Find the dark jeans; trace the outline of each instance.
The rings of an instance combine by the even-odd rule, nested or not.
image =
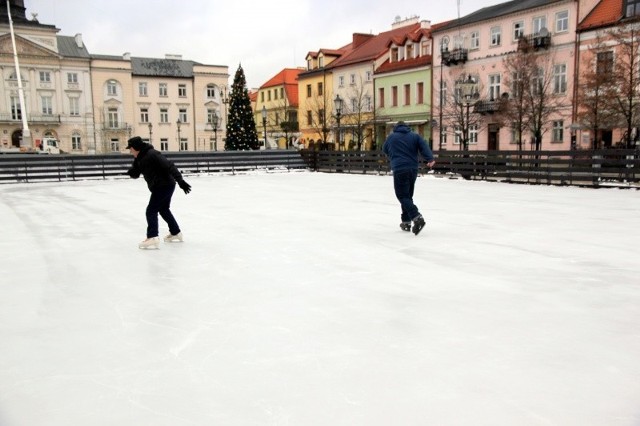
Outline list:
[[[159,187],[152,190],[148,205],[146,209],[147,226],[147,238],[157,237],[159,235],[158,226],[158,213],[162,218],[168,224],[170,233],[173,235],[179,234],[180,230],[179,226],[170,210],[171,199],[176,185]]]
[[[418,208],[413,201],[414,189],[418,173],[418,169],[405,169],[393,172],[395,194],[401,205],[402,212],[401,219],[404,222],[408,222],[420,215]]]

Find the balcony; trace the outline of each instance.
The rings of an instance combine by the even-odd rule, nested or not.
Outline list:
[[[103,131],[119,132],[120,131],[130,131],[132,126],[128,123],[122,122],[104,122],[101,127]]]
[[[468,58],[468,49],[460,48],[456,48],[451,51],[445,50],[442,54],[442,61],[444,65],[449,66],[467,62]]]
[[[523,51],[527,51],[531,49],[535,50],[544,49],[548,49],[551,45],[551,37],[548,33],[548,31],[542,31],[544,32],[521,36],[518,40],[518,50]]]
[[[474,108],[474,112],[482,115],[486,115],[493,114],[499,112],[501,108],[502,102],[498,100],[480,100],[475,103]]]
[[[61,122],[61,115],[53,115],[43,114],[39,115],[31,114],[27,114],[27,121],[31,124],[54,125],[59,125]],[[17,114],[7,113],[0,113],[0,123],[7,124],[18,124],[22,122],[21,116]]]

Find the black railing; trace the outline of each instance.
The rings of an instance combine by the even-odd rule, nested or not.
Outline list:
[[[87,155],[50,155],[28,154],[0,154],[0,183],[17,182],[60,181],[95,179],[129,178],[125,173],[132,164],[133,157],[127,154]],[[259,170],[266,171],[304,169],[310,168],[299,151],[287,150],[270,150],[266,151],[165,153],[167,157],[173,161],[183,174],[188,175],[216,173],[235,173]]]
[[[456,48],[451,51],[445,50],[447,51],[442,52],[442,61],[446,66],[455,65],[459,63],[465,63],[468,58],[468,50],[463,48]]]

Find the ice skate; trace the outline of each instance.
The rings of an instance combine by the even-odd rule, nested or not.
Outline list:
[[[159,249],[159,242],[160,242],[158,237],[151,237],[153,238],[148,238],[143,241],[139,243],[139,248],[142,249]]]
[[[420,215],[413,220],[413,225],[412,232],[417,236],[426,224],[424,218]]]
[[[164,242],[183,242],[183,236],[182,232],[177,233],[179,234],[174,235],[170,233],[165,236],[164,238]]]
[[[400,225],[399,225],[402,231],[407,231],[405,232],[411,231],[411,222],[401,222]]]

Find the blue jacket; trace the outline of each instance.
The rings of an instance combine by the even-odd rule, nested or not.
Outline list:
[[[387,138],[383,146],[383,151],[390,160],[391,169],[394,171],[409,169],[419,169],[419,164],[418,152],[428,162],[435,160],[429,146],[421,136],[414,132],[405,123],[399,123],[394,126],[393,132]]]

